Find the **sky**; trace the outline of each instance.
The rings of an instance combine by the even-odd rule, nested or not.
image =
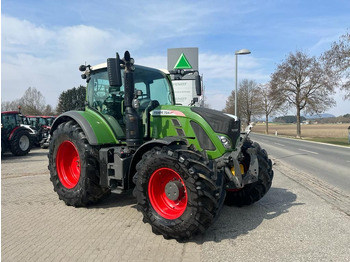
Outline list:
[[[78,70],[79,65],[87,63],[92,65],[105,62],[108,57],[115,57],[116,52],[122,54],[128,49],[137,64],[159,68],[167,68],[167,48],[199,47],[199,70],[204,82],[206,102],[213,109],[222,110],[225,106],[227,98],[235,87],[235,51],[246,48],[251,51],[251,55],[242,55],[238,57],[238,81],[245,79],[253,80],[260,84],[268,82],[272,73],[290,54],[300,50],[312,56],[318,57],[343,35],[350,30],[350,1],[346,0],[319,1],[315,0],[254,0],[178,1],[155,0],[141,1],[131,0],[125,1],[87,0],[38,0],[34,1],[22,0],[1,0],[1,101],[10,101],[20,98],[28,87],[33,87],[40,91],[46,99],[46,103],[56,107],[59,95],[65,90],[85,84]],[[350,113],[350,101],[342,100],[343,93],[336,89],[335,97],[337,106],[326,111],[337,116]]]

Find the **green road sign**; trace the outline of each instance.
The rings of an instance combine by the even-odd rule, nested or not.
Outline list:
[[[174,67],[174,69],[192,69],[192,67],[190,63],[188,61],[185,55],[183,54],[185,53],[181,53],[181,54],[177,62]]]

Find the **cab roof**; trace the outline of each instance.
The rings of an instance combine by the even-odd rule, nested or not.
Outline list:
[[[3,111],[5,112],[1,112],[1,114],[20,114],[20,112],[18,111]]]
[[[93,71],[105,68],[107,68],[107,63],[102,63],[100,64],[96,64],[98,65],[91,66],[91,70]],[[136,68],[144,68],[158,70],[164,73],[165,74],[169,74],[169,71],[165,69],[160,69],[144,66],[139,65],[135,65]]]

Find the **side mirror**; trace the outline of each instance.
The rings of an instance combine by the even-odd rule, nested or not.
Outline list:
[[[116,55],[116,58],[108,58],[107,61],[107,67],[109,82],[110,86],[115,86],[119,87],[122,86],[121,69],[120,64],[120,60],[118,52]]]
[[[143,91],[141,90],[139,90],[135,89],[135,96],[136,98],[142,96],[143,95]]]
[[[195,85],[197,96],[201,96],[202,92],[201,83],[201,78],[199,74],[195,76]]]
[[[85,65],[80,65],[79,67],[79,71],[84,72],[87,68],[87,66]]]
[[[199,101],[198,97],[194,97],[191,102],[189,106],[192,106]]]

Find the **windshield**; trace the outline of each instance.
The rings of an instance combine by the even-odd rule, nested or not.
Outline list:
[[[30,125],[31,126],[35,128],[38,128],[39,124],[39,117],[26,117],[24,120],[24,124]]]
[[[160,71],[149,68],[141,67],[136,67],[134,74],[135,89],[142,91],[142,95],[138,97],[141,105],[144,101],[157,100],[160,105],[169,105],[174,104],[172,90],[166,77]],[[109,108],[109,104],[113,101],[117,107],[124,100],[124,84],[119,88],[109,86],[108,76],[106,67],[103,69],[99,70],[92,73],[88,85],[88,102],[89,106],[103,113],[108,113],[105,111]]]
[[[125,112],[124,97],[124,80],[122,76],[123,85],[121,87],[109,86],[107,67],[92,72],[87,87],[88,106],[100,112],[115,131],[116,136],[121,139],[125,137],[125,123],[124,116]],[[155,69],[140,66],[136,66],[134,73],[134,79],[135,89],[143,92],[138,92],[139,106],[137,110],[143,123],[146,137],[148,128],[148,113],[159,105],[173,105],[175,100],[171,85],[167,76],[160,71]],[[124,73],[122,69],[122,75]]]
[[[22,120],[20,116],[17,114],[2,114],[1,117],[1,123],[3,128],[10,131],[17,126],[21,126],[19,125],[22,124]]]

